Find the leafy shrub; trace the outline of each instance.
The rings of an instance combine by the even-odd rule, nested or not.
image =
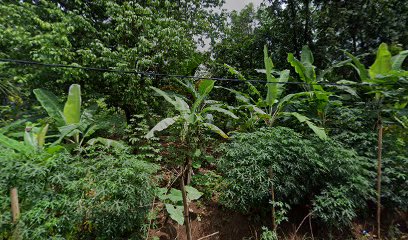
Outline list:
[[[156,138],[146,139],[144,136],[150,131],[145,115],[135,115],[129,120],[129,124],[127,125],[125,139],[131,147],[133,151],[137,154],[150,162],[160,162],[162,159],[159,154],[162,147],[158,140],[160,138]]]
[[[261,239],[259,240],[278,240],[278,238],[276,234],[276,232],[274,232],[265,227],[262,227],[262,231],[263,231],[261,235]]]
[[[128,153],[94,147],[88,147],[82,155],[72,156],[66,153],[51,155],[45,153],[36,155],[28,159],[17,158],[12,152],[0,152],[0,159],[1,175],[0,179],[1,213],[1,234],[5,237],[12,234],[19,234],[25,239],[46,239],[50,238],[87,239],[91,238],[106,239],[125,237],[138,238],[142,232],[146,214],[149,208],[154,194],[151,174],[157,170],[156,166],[145,162],[136,155],[129,155]],[[8,189],[14,185],[18,188],[22,214],[16,227],[11,225],[9,198],[2,198],[8,195]]]
[[[201,172],[196,174],[192,177],[192,184],[198,188],[199,190],[203,192],[204,196],[207,200],[209,200],[215,195],[219,192],[222,186],[222,176],[218,175],[215,171],[209,170],[209,171],[202,173]]]
[[[382,200],[382,204],[388,208],[396,208],[405,211],[408,209],[408,189],[404,186],[408,186],[408,172],[405,170],[408,169],[407,146],[406,142],[396,134],[392,132],[386,132],[383,141],[383,157]],[[373,167],[377,160],[377,134],[374,132],[363,132],[357,133],[355,132],[345,131],[333,137],[337,140],[341,142],[345,145],[357,151],[359,155],[367,157],[367,161],[371,161],[373,166],[371,169],[372,173],[372,180],[374,183],[376,176],[376,169]]]
[[[408,170],[408,157],[406,156],[399,155],[395,156],[387,157],[383,159],[383,167],[384,165],[382,184],[382,204],[390,208],[396,208],[400,209],[404,211],[408,211]]]
[[[179,224],[182,225],[184,224],[183,205],[183,200],[182,191],[172,188],[171,187],[170,191],[166,188],[157,188],[157,194],[158,198],[164,203],[166,210],[170,217]],[[199,199],[203,194],[193,187],[189,186],[185,186],[186,190],[186,195],[189,202]]]
[[[292,205],[296,204],[313,203],[315,214],[321,220],[330,224],[347,224],[356,215],[356,211],[364,206],[366,200],[370,198],[372,193],[370,182],[369,164],[366,159],[359,156],[354,151],[345,149],[338,143],[332,140],[323,141],[316,138],[307,139],[290,129],[281,127],[265,128],[253,133],[240,133],[235,135],[232,142],[222,145],[224,155],[220,162],[219,167],[225,178],[226,189],[221,197],[221,202],[228,207],[246,212],[260,206],[266,207],[270,196],[269,190],[271,182],[268,177],[268,168],[273,167],[273,180],[275,188],[276,201],[281,201]],[[340,200],[336,191],[341,191],[341,196],[351,202],[338,205],[332,203]]]

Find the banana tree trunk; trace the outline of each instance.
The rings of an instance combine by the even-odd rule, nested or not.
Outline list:
[[[186,230],[187,240],[192,240],[191,229],[190,224],[189,211],[187,195],[184,181],[185,181],[186,169],[187,171],[189,170],[184,167],[182,168],[181,181],[181,188],[183,201],[184,213],[184,220],[186,228]]]
[[[13,187],[10,191],[11,206],[12,218],[13,223],[17,223],[18,220],[20,215],[20,211],[18,197],[18,192],[16,187]]]
[[[381,239],[381,188],[382,168],[382,147],[383,129],[381,117],[378,121],[378,139],[377,160],[377,234],[379,239]]]

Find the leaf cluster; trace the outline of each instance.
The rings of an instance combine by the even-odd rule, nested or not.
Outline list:
[[[0,158],[1,172],[0,176],[1,194],[1,234],[6,238],[12,234],[19,234],[22,238],[37,239],[55,238],[60,239],[85,239],[92,238],[105,239],[123,237],[137,239],[141,235],[147,213],[154,195],[154,183],[152,179],[152,174],[157,171],[157,166],[147,163],[139,155],[131,155],[126,152],[97,147],[87,147],[82,155],[73,156],[64,152],[52,155],[45,153],[35,155],[29,158],[23,158],[9,150],[1,151]],[[11,225],[8,191],[12,187],[18,187],[22,216],[16,226]]]
[[[372,199],[372,193],[370,180],[373,177],[369,171],[371,165],[366,158],[357,155],[355,151],[346,149],[340,144],[332,140],[323,141],[315,138],[308,139],[290,129],[281,127],[265,128],[252,133],[239,133],[233,136],[232,141],[222,146],[224,154],[219,163],[219,167],[224,177],[226,187],[221,197],[221,202],[228,207],[246,212],[252,209],[265,208],[270,197],[270,185],[274,183],[276,200],[292,205],[309,203],[314,205],[313,209],[317,211],[322,204],[321,199],[327,202],[336,201],[331,195],[324,194],[331,189],[338,191],[342,190],[342,196],[352,203],[348,205],[335,205],[316,214],[319,219],[330,224],[338,224],[349,223],[358,210],[364,207],[366,200]],[[269,178],[269,170],[270,166],[274,173],[272,182]],[[344,216],[345,211],[353,214]],[[328,218],[326,214],[332,214]],[[341,218],[344,222],[339,222]]]

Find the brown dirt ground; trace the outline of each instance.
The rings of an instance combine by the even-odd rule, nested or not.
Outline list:
[[[251,237],[255,237],[258,227],[252,226],[247,217],[241,214],[228,211],[225,210],[213,203],[203,206],[194,203],[190,203],[192,234],[192,238],[196,240],[209,235],[215,234],[204,239],[209,240],[235,240],[248,239]],[[171,219],[167,219],[167,223],[165,217],[161,217],[157,225],[161,228],[151,230],[149,235],[153,238],[153,236],[159,237],[160,240],[186,240],[185,231],[185,227],[175,224]]]
[[[192,231],[192,239],[197,240],[203,238],[203,240],[259,240],[262,226],[251,221],[249,217],[239,213],[226,210],[221,207],[213,201],[204,205],[200,203],[190,203],[190,212]],[[153,237],[157,237],[161,240],[186,240],[185,227],[179,225],[166,216],[162,211],[156,221],[156,228],[149,231],[149,239],[153,239]],[[334,239],[357,239],[372,240],[379,239],[375,236],[374,219],[368,221],[357,221],[353,223],[350,233],[342,233],[334,237]],[[307,223],[302,226],[298,234],[294,235],[294,232],[299,223],[296,224],[286,223],[280,227],[280,235],[286,236],[282,239],[300,240],[307,239],[311,239],[310,229]],[[408,240],[408,234],[406,233],[408,226],[407,214],[405,212],[402,216],[393,216],[393,226],[397,222],[401,229],[405,234],[400,235],[398,239]],[[327,239],[327,229],[321,229],[319,225],[313,224],[313,228],[315,232],[315,239]],[[296,210],[296,214],[303,216],[304,212],[300,210]],[[362,233],[364,229],[368,232],[364,237]],[[389,229],[384,229],[383,233],[388,232]],[[344,234],[349,236],[344,238]]]

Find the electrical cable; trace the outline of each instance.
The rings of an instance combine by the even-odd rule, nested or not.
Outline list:
[[[0,62],[11,63],[22,65],[37,66],[55,68],[65,68],[87,70],[89,71],[106,72],[125,74],[134,74],[144,76],[161,77],[165,77],[183,79],[209,80],[220,81],[235,82],[246,83],[244,82],[257,83],[271,84],[290,85],[315,85],[338,86],[376,86],[393,85],[397,85],[394,83],[376,84],[362,83],[344,84],[324,82],[309,83],[301,82],[268,82],[264,80],[255,79],[245,80],[229,78],[213,77],[188,76],[186,75],[164,74],[162,73],[148,72],[129,70],[120,70],[109,68],[85,67],[76,65],[58,64],[54,64],[31,61],[24,60],[0,58]]]

